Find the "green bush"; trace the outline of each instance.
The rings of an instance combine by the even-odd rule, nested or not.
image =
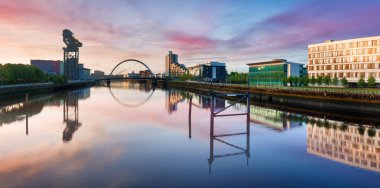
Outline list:
[[[368,86],[371,87],[375,87],[376,85],[376,79],[372,76],[370,76],[367,81]]]
[[[247,83],[248,75],[247,73],[242,73],[234,72],[230,72],[232,73],[228,74],[228,78],[227,79],[229,83],[244,84],[246,84]]]
[[[363,76],[361,78],[360,76],[359,82],[358,80],[358,84],[357,82],[359,88],[363,88],[365,85],[365,81]]]
[[[332,84],[336,86],[339,84],[339,81],[337,77],[334,77],[332,81]]]
[[[341,85],[344,85],[342,86],[347,87],[348,86],[348,82],[346,78],[344,76],[343,79],[342,77],[340,81]]]
[[[0,84],[16,84],[37,83],[51,82],[58,83],[63,83],[67,82],[67,81],[65,77],[61,75],[49,75],[43,72],[42,70],[37,67],[29,65],[21,64],[9,64],[1,65],[0,63]]]
[[[192,80],[193,79],[193,75],[191,74],[185,74],[181,75],[179,79],[182,81]]]
[[[318,76],[316,81],[319,86],[323,83],[323,77],[322,76]]]
[[[331,82],[331,78],[328,74],[327,76],[324,76],[323,79],[323,83],[328,86],[328,84],[329,86]]]
[[[313,85],[317,84],[316,83],[316,79],[313,75],[310,80],[310,83]]]

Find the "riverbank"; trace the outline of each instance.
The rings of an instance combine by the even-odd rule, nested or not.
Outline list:
[[[68,89],[72,89],[86,87],[93,86],[96,82],[92,80],[87,80],[85,81],[76,81],[65,83],[60,84],[52,83],[42,83],[28,84],[6,85],[0,86],[0,100],[21,97],[25,95],[27,93],[30,95],[52,92],[57,91]]]
[[[251,96],[254,101],[282,105],[291,106],[297,108],[312,108],[317,110],[330,111],[340,111],[340,112],[354,115],[367,114],[365,115],[371,114],[376,115],[380,114],[380,94],[372,94],[352,93],[320,91],[294,90],[292,88],[286,89],[252,87],[248,88],[247,86],[243,85],[209,84],[210,83],[189,82],[167,81],[159,81],[158,85],[163,87],[167,86],[168,87],[181,89],[196,92],[207,92],[211,91],[225,93],[234,93],[251,92]]]

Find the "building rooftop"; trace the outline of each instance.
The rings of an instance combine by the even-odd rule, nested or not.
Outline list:
[[[326,45],[328,43],[332,43],[336,44],[337,43],[341,43],[354,42],[366,40],[379,40],[380,38],[380,36],[373,36],[369,37],[364,37],[351,39],[337,40],[326,40],[325,42],[319,43],[310,44],[308,45],[309,47],[312,46]]]
[[[274,59],[270,61],[255,62],[253,63],[249,63],[246,65],[259,65],[274,64],[283,63],[287,61],[286,59]]]

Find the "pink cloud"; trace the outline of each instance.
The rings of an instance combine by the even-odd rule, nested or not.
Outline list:
[[[169,44],[174,44],[175,48],[177,48],[184,51],[201,50],[208,50],[216,48],[217,46],[218,41],[217,40],[213,40],[209,38],[202,36],[195,36],[188,34],[180,32],[170,32],[165,35],[168,40],[169,40]]]

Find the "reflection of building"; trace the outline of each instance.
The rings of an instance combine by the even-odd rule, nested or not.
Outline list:
[[[24,120],[25,118],[25,114],[28,114],[29,117],[33,116],[40,113],[43,109],[44,105],[44,101],[33,101],[26,105],[24,104],[26,103],[18,103],[10,105],[2,106],[0,106],[0,127],[4,124],[9,124],[18,121]]]
[[[367,80],[369,76],[375,77],[377,83],[380,83],[380,36],[375,37],[359,38],[355,39],[336,41],[329,40],[324,43],[312,44],[308,46],[308,71],[309,77],[326,76],[341,78],[346,77],[348,82],[357,83],[361,76]]]
[[[166,110],[170,115],[173,112],[177,111],[177,104],[185,100],[184,96],[178,91],[174,90],[169,90],[165,92],[166,96]]]
[[[186,72],[186,68],[183,64],[179,64],[178,61],[178,56],[177,54],[173,54],[170,50],[169,53],[165,58],[165,76],[172,78],[174,78],[178,77],[182,75]]]
[[[38,67],[39,68],[45,72],[45,73],[55,75],[63,75],[64,71],[64,65],[62,61],[56,60],[31,60],[30,62],[32,66]]]
[[[249,67],[249,74],[248,78],[249,80],[249,84],[254,85],[283,85],[283,79],[291,76],[294,77],[299,77],[307,75],[303,64],[301,64],[290,62],[284,59],[273,59],[272,61],[260,62],[247,64]]]
[[[283,131],[288,129],[291,128],[299,127],[303,125],[302,120],[299,115],[286,112],[278,110],[267,108],[256,106],[251,106],[250,114],[251,114],[250,118],[251,122],[252,122],[266,126],[279,131]]]
[[[188,72],[196,77],[200,80],[203,81],[207,81],[224,82],[226,81],[226,77],[227,73],[225,63],[221,63],[212,61],[210,61],[204,64],[200,64],[193,67],[189,67],[188,70]]]
[[[325,158],[346,164],[353,166],[375,171],[380,172],[380,130],[376,128],[374,137],[370,137],[366,134],[361,135],[358,131],[358,126],[346,125],[347,129],[344,131],[340,130],[328,129],[324,127],[313,126],[309,124],[307,127],[307,151],[312,154]]]

